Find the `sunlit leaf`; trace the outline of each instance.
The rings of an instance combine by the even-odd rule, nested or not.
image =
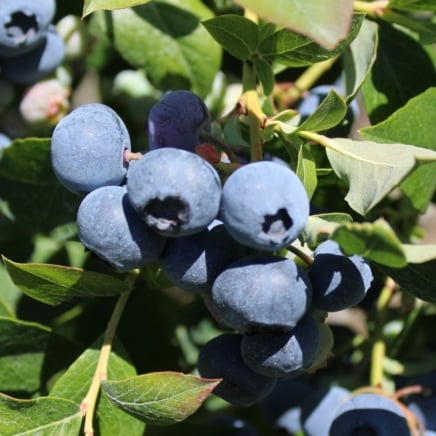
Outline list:
[[[191,375],[174,372],[155,372],[117,381],[104,381],[102,385],[105,393],[112,402],[125,411],[150,424],[164,426],[174,424],[184,420],[196,411],[220,380],[208,380]]]

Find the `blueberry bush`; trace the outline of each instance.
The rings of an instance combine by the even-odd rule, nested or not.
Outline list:
[[[436,177],[436,5],[434,0],[85,0],[81,2],[2,0],[0,4],[0,399],[0,435],[207,435],[272,436],[435,435],[436,392]]]

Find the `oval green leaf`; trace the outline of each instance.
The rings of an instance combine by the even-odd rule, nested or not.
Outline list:
[[[189,89],[204,98],[209,92],[216,73],[221,63],[221,48],[201,24],[201,20],[210,18],[213,14],[200,0],[164,0],[157,2],[151,2],[137,7],[104,12],[97,17],[101,30],[110,37],[116,50],[132,66],[144,69],[154,86],[163,89]]]
[[[2,436],[13,436],[21,434],[38,436],[51,435],[79,435],[82,419],[82,415],[79,404],[62,398],[41,397],[36,399],[28,400],[22,400],[13,398],[0,393],[0,427]]]
[[[191,375],[167,371],[146,374],[117,381],[102,381],[102,388],[109,399],[117,406],[128,413],[152,425],[165,426],[181,422],[198,410],[198,409],[220,380],[209,380]]]
[[[15,285],[25,294],[37,300],[50,305],[55,305],[68,300],[75,296],[86,297],[93,297],[116,296],[131,289],[132,286],[121,280],[105,274],[84,270],[80,268],[70,267],[59,265],[35,263],[22,263],[14,262],[2,256],[5,265],[8,273]]]
[[[202,24],[220,45],[233,56],[240,60],[245,60],[251,57],[257,48],[259,38],[257,25],[252,21],[241,16],[229,14],[219,16],[203,21]]]
[[[326,97],[321,102],[312,114],[299,126],[298,130],[306,130],[314,132],[318,132],[327,130],[336,126],[344,119],[347,111],[347,106],[345,100],[333,89],[331,89]]]

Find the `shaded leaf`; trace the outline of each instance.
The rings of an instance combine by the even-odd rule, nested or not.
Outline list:
[[[254,67],[257,76],[262,86],[264,94],[268,95],[272,94],[275,83],[275,78],[273,70],[271,64],[262,58],[254,59]]]
[[[351,27],[347,36],[333,49],[326,49],[309,39],[295,33],[287,29],[280,29],[269,37],[262,41],[259,48],[260,54],[274,62],[291,67],[305,66],[324,61],[340,54],[345,50],[357,35],[363,20],[363,14],[356,14],[353,18]]]
[[[400,241],[392,229],[386,221],[381,218],[376,221],[371,223],[346,223],[339,226],[335,229],[331,237],[340,244],[341,248],[346,255],[352,255],[357,254],[362,256],[371,261],[391,267],[397,268],[404,267],[408,263]]]
[[[405,10],[412,11],[421,10],[436,11],[436,3],[432,0],[390,0],[389,5],[390,8]]]
[[[406,104],[408,100],[424,91],[429,87],[436,85],[436,73],[432,62],[429,56],[420,44],[410,36],[386,23],[379,23],[379,42],[377,50],[377,57],[370,74],[362,86],[362,92],[364,103],[372,124],[379,123]]]
[[[56,373],[64,368],[78,353],[78,347],[68,340],[53,333],[48,328],[38,324],[0,316],[0,390],[4,392],[20,392],[27,395],[46,389],[45,383]]]
[[[132,7],[138,5],[147,3],[150,0],[84,0],[83,12],[82,13],[82,18],[98,10],[107,10],[120,9]]]
[[[50,230],[57,225],[75,220],[80,198],[65,189],[57,180],[52,170],[50,158],[50,138],[27,138],[15,140],[9,147],[4,149],[0,157],[0,197],[7,205],[8,210],[15,222],[24,225],[32,231],[42,230]]]
[[[116,381],[104,381],[102,385],[104,392],[113,403],[118,407],[150,424],[163,426],[177,423],[184,420],[196,411],[220,380],[208,380],[191,375],[168,371],[151,373]]]
[[[411,144],[436,151],[436,124],[434,121],[434,103],[436,99],[436,88],[432,87],[410,100],[406,105],[399,109],[384,121],[376,125],[362,129],[360,133],[366,139],[384,143],[397,142]],[[422,163],[407,176],[400,186],[402,190],[408,197],[411,201],[414,207],[421,212],[425,211],[436,189],[436,163]]]
[[[20,263],[12,261],[3,256],[3,260],[10,276],[15,285],[25,294],[37,300],[54,306],[75,296],[87,297],[100,296],[114,296],[126,291],[130,290],[130,285],[123,281],[108,275],[67,266],[35,263]]]
[[[351,208],[363,216],[368,212],[388,194],[393,188],[397,186],[414,167],[416,162],[420,160],[436,161],[436,152],[422,148],[404,144],[385,144],[366,141],[357,141],[341,138],[333,138],[331,147],[327,148],[327,156],[336,174],[350,186],[345,199],[349,204]]]
[[[2,436],[29,435],[78,435],[81,427],[82,416],[79,404],[66,399],[58,398],[45,397],[29,400],[22,400],[13,398],[0,393],[0,427]]]
[[[402,290],[413,294],[419,298],[436,304],[436,259],[424,262],[416,263],[409,263],[405,268],[389,268],[385,266],[380,266],[382,272],[391,277],[399,284]]]
[[[353,4],[348,0],[324,0],[321,8],[318,0],[307,0],[303,3],[298,0],[276,0],[272,2],[268,0],[234,0],[235,3],[252,11],[267,21],[280,25],[302,34],[328,49],[333,49],[339,42],[345,38],[349,30],[351,22],[353,10]]]
[[[98,21],[103,32],[111,38],[116,49],[127,62],[134,67],[143,68],[155,87],[163,89],[189,89],[203,97],[207,95],[213,82],[215,75],[221,64],[221,48],[201,24],[201,20],[210,18],[213,13],[199,0],[164,0],[157,2],[151,2],[137,7],[106,12],[99,14]]]
[[[220,45],[233,56],[240,60],[245,60],[251,57],[257,48],[259,38],[257,25],[252,21],[241,16],[228,14],[230,15],[222,15],[203,21],[202,24]]]
[[[68,369],[55,383],[50,392],[50,396],[67,398],[74,402],[81,403],[87,392],[95,371],[97,362],[99,358],[102,339],[100,338],[81,354]],[[98,400],[94,422],[95,432],[101,436],[111,436],[115,434],[120,434],[139,435],[144,433],[145,424],[139,420],[127,414],[115,406],[102,394]],[[118,379],[136,376],[136,371],[118,340],[115,340],[111,351],[108,368],[108,377],[111,379]]]

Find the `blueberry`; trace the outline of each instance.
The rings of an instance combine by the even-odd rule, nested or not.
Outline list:
[[[98,257],[117,270],[122,272],[141,267],[152,261],[156,261],[164,248],[164,238],[151,231],[138,216],[128,201],[126,188],[122,186],[105,186],[97,189],[88,194],[81,202],[77,214],[78,236],[85,247]]]
[[[231,263],[243,256],[245,249],[233,239],[230,237],[223,224],[219,224],[211,229],[207,229],[198,233],[178,238],[170,238],[167,242],[166,247],[160,259],[163,270],[170,280],[179,287],[191,292],[201,293],[210,292],[214,281],[218,275]]]
[[[288,167],[274,162],[266,161],[261,161],[244,165],[232,173],[225,182],[223,188],[220,216],[232,236],[241,243],[253,248],[262,250],[273,251],[286,247],[298,237],[304,228],[309,215],[309,201],[304,187],[297,175]]]
[[[56,126],[52,134],[51,143],[51,156],[52,166],[56,176],[65,187],[74,192],[81,194],[85,194],[100,187],[110,185],[119,185],[124,181],[127,171],[127,164],[124,158],[125,151],[131,149],[129,134],[126,127],[121,119],[114,110],[107,106],[99,103],[92,103],[79,106],[62,119]]]
[[[15,56],[20,55],[31,49],[41,42],[55,14],[56,4],[54,0],[37,0],[33,1],[25,0],[2,0],[0,3],[0,56]]]
[[[262,332],[245,335],[242,341],[242,345],[241,350],[243,358],[246,363],[253,371],[266,376],[280,378],[288,378],[300,375],[311,366],[315,358],[320,342],[320,337],[318,324],[313,317],[306,314],[297,324],[293,330],[285,332]]]
[[[246,257],[229,265],[223,272],[219,274],[213,285],[210,301],[212,309],[212,314],[216,313],[225,324],[243,333],[263,331],[290,330],[294,328],[306,312],[309,306],[311,298],[311,290],[310,283],[302,269],[292,259],[270,255],[259,255]]]
[[[319,388],[314,390],[307,395],[301,405],[301,413],[300,418],[301,424],[304,430],[304,434],[308,436],[328,436],[328,431],[337,411],[343,402],[347,400],[351,394],[347,389],[337,386],[331,386],[326,388]]]
[[[338,311],[356,305],[362,301],[370,287],[373,277],[371,269],[368,263],[360,255],[345,256],[336,242],[332,240],[327,240],[318,246],[314,253],[314,260],[309,269],[309,277],[312,283],[313,293],[313,303],[318,309],[331,312]]]
[[[337,410],[329,431],[329,436],[352,436],[356,435],[387,436],[410,436],[411,432],[408,426],[406,418],[402,409],[391,399],[383,395],[375,393],[361,393],[352,396],[340,406]]]
[[[211,122],[208,110],[202,99],[193,92],[186,90],[177,90],[175,91],[168,91],[150,110],[148,121],[148,128],[149,148],[154,149],[164,147],[170,147],[179,148],[190,151],[194,151],[194,147],[203,142],[198,136],[202,130],[210,131],[210,126]]]
[[[39,44],[23,54],[13,57],[5,57],[0,60],[1,71],[4,77],[12,82],[20,84],[31,84],[36,82],[42,78],[51,74],[62,63],[64,56],[64,44],[62,39],[57,33],[55,28],[51,26]]]
[[[241,347],[242,335],[230,333],[225,333],[216,337],[208,342],[201,348],[197,363],[197,367],[201,377],[212,379],[223,379],[212,392],[216,395],[222,398],[231,404],[244,407],[250,406],[266,398],[272,391],[276,383],[276,379],[266,377],[255,372],[248,368],[241,356]]]
[[[129,168],[127,179],[128,194],[131,202],[134,207],[147,224],[160,234],[167,236],[183,236],[203,231],[217,217],[221,195],[221,183],[217,172],[209,163],[195,154],[184,150],[173,148],[162,148],[147,152],[142,158]]]

